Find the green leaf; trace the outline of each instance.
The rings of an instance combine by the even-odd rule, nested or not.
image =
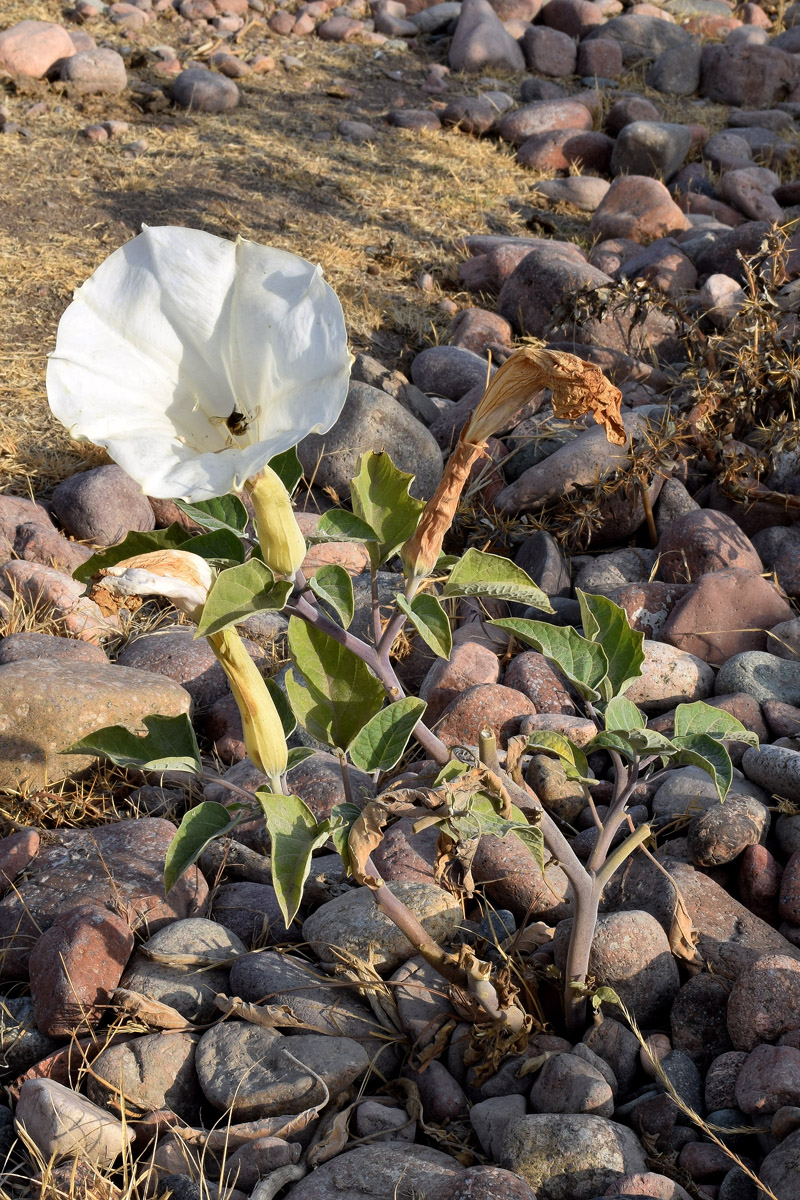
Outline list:
[[[700,701],[678,705],[675,711],[674,732],[676,738],[702,733],[723,741],[742,741],[757,748],[760,744],[757,734],[749,730],[736,718],[723,710]]]
[[[264,788],[258,788],[256,795],[263,810],[271,842],[272,883],[287,929],[296,915],[302,900],[303,888],[309,873],[313,851],[323,846],[330,836],[328,821],[319,824],[311,811],[302,799],[296,796],[275,795]]]
[[[423,640],[435,654],[448,661],[452,650],[452,633],[449,619],[438,598],[429,593],[418,593],[409,603],[402,594],[397,593],[396,598],[397,606],[408,618],[417,630]]]
[[[635,751],[626,734],[621,731],[607,731],[600,731],[588,744],[585,749],[589,753],[601,750],[614,750],[627,760],[632,761],[634,757],[638,755],[638,751]]]
[[[536,648],[570,680],[583,698],[592,701],[599,699],[601,695],[600,688],[608,673],[608,660],[602,646],[583,637],[573,627],[561,627],[542,622],[519,618],[504,618],[490,621],[490,624],[506,630],[523,642]]]
[[[303,472],[295,446],[272,458],[268,465],[279,477],[290,496],[294,491],[303,475]]]
[[[426,707],[425,701],[412,697],[406,697],[381,710],[367,722],[348,747],[354,765],[367,772],[390,770],[401,759],[416,724],[422,717]]]
[[[265,678],[264,682],[276,707],[282,726],[284,737],[288,739],[294,732],[297,726],[297,722],[286,694],[272,678]]]
[[[377,542],[368,545],[373,566],[377,568],[380,564],[393,556],[404,542],[415,532],[425,504],[409,495],[409,487],[415,476],[399,471],[386,452],[368,452],[360,456],[357,473],[351,484],[351,501],[354,513],[369,525],[376,534]]]
[[[193,504],[178,500],[174,501],[178,508],[188,516],[196,524],[208,530],[216,530],[225,529],[237,535],[245,532],[249,519],[247,511],[239,497],[233,494],[229,494]]]
[[[332,540],[337,541],[345,541],[366,542],[378,540],[376,533],[368,523],[353,513],[343,509],[333,509],[324,513],[314,533],[308,536],[307,541],[311,542]]]
[[[733,768],[729,753],[723,744],[707,733],[696,733],[674,738],[674,743],[678,751],[674,762],[695,766],[707,772],[713,780],[721,802],[725,800],[733,779]]]
[[[469,548],[453,569],[444,587],[444,596],[485,596],[517,602],[535,607],[547,612],[554,612],[547,596],[534,582],[524,570],[505,557]]]
[[[289,621],[288,641],[293,664],[302,676],[306,686],[296,679],[292,671],[287,672],[286,687],[294,712],[310,735],[336,748],[345,750],[368,720],[383,707],[384,689],[380,682],[354,653],[326,634],[293,616]]]
[[[252,558],[245,562],[220,572],[212,585],[197,628],[197,636],[213,634],[244,620],[255,613],[266,610],[279,610],[283,608],[292,590],[292,584],[288,581],[276,581],[272,572],[259,558]]]
[[[478,819],[482,833],[489,834],[502,838],[512,834],[520,839],[533,856],[542,873],[545,871],[545,859],[543,835],[539,826],[528,824],[522,811],[515,806],[511,805],[512,817],[511,821],[501,817],[497,809],[497,800],[485,793],[479,792],[472,800],[470,810]]]
[[[111,761],[117,765],[155,772],[178,771],[199,776],[203,773],[199,749],[189,717],[185,713],[175,716],[152,715],[144,717],[145,735],[136,734],[123,725],[104,727],[78,741],[62,752],[66,754],[93,754]]]
[[[441,769],[438,773],[432,785],[435,788],[446,782],[450,782],[464,774],[469,768],[466,763],[461,762],[457,759],[451,758]]]
[[[604,715],[605,727],[607,731],[620,731],[624,732],[636,728],[644,728],[646,724],[646,717],[634,703],[622,696],[616,696],[606,706]]]
[[[536,752],[554,754],[563,762],[568,779],[582,781],[589,778],[589,768],[586,756],[582,750],[563,734],[549,730],[536,730],[527,735],[527,749]]]
[[[629,760],[646,755],[657,754],[664,758],[669,758],[675,755],[675,747],[669,739],[657,732],[646,728],[637,727],[624,731],[616,731],[608,730],[598,733],[586,747],[587,754],[597,750],[615,750]]]
[[[622,694],[633,681],[640,676],[644,658],[643,643],[645,634],[632,630],[625,610],[604,596],[588,594],[576,588],[576,594],[580,605],[585,635],[602,645],[608,659],[608,676],[613,696]]]
[[[164,887],[167,894],[185,871],[196,862],[211,841],[230,832],[238,825],[240,817],[233,815],[220,803],[206,801],[199,804],[185,814],[178,829],[167,850],[164,872]]]
[[[314,755],[316,751],[309,747],[300,746],[289,749],[287,756],[287,772],[291,770]]]
[[[321,567],[309,581],[310,588],[314,594],[333,609],[345,630],[349,627],[354,615],[354,595],[351,577],[342,566],[332,564]]]
[[[229,561],[240,563],[244,561],[246,549],[239,535],[227,529],[217,529],[190,538],[180,546],[182,550],[194,553],[206,559]]]
[[[155,551],[179,547],[189,539],[190,535],[181,525],[174,523],[166,529],[147,532],[132,531],[118,544],[95,554],[73,572],[73,578],[83,583],[88,583],[95,574],[102,569],[106,569],[130,557]]]

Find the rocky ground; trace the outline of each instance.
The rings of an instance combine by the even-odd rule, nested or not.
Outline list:
[[[800,552],[796,339],[800,12],[706,0],[623,6],[616,0],[477,0],[421,6],[205,0],[78,1],[76,8],[11,2],[0,38],[10,260],[3,320],[9,368],[0,449],[0,789],[2,793],[0,1070],[10,1105],[0,1108],[0,1196],[157,1196],[313,1200],[424,1196],[431,1200],[574,1200],[639,1195],[665,1200],[800,1198]],[[474,860],[477,897],[465,905],[434,882],[435,840],[395,824],[376,856],[380,871],[439,940],[510,952],[536,1020],[528,1044],[490,1070],[441,982],[326,851],[316,857],[300,918],[286,930],[274,896],[262,822],[248,822],[225,854],[213,847],[165,898],[161,872],[175,822],[200,793],[175,781],[146,780],[59,752],[99,726],[186,711],[228,780],[251,792],[264,781],[247,761],[237,710],[215,657],[171,607],[148,602],[126,627],[102,611],[70,575],[97,548],[185,517],[169,502],[150,501],[120,469],[65,442],[45,413],[42,361],[69,290],[144,220],[247,234],[321,260],[344,302],[357,355],[347,407],[332,433],[301,445],[303,530],[312,533],[321,510],[344,501],[359,452],[385,447],[428,496],[490,369],[529,337],[597,361],[623,390],[628,446],[615,448],[592,422],[556,420],[544,390],[494,442],[451,531],[452,547],[490,546],[515,558],[551,597],[557,624],[579,621],[575,588],[611,596],[647,638],[644,673],[627,694],[667,733],[678,702],[705,699],[740,718],[761,747],[734,746],[735,781],[723,807],[708,776],[689,766],[636,793],[631,819],[655,821],[661,869],[640,855],[607,887],[590,966],[594,981],[614,987],[640,1026],[662,1074],[615,1009],[567,1041],[556,992],[572,900],[557,864],[543,875],[524,847],[484,837]],[[450,663],[435,662],[422,645],[403,645],[397,668],[448,746],[473,745],[488,716],[501,738],[546,727],[591,734],[573,690],[536,652],[507,646],[468,604],[458,614]],[[586,800],[546,756],[533,757],[527,779],[586,860],[596,835]],[[321,751],[290,772],[290,784],[321,820],[344,796],[337,760]],[[261,670],[282,677],[284,618],[260,615],[242,628]],[[363,601],[371,591],[365,551],[345,543],[310,549],[305,574],[332,560],[346,566]],[[672,953],[676,884],[685,905],[693,962]],[[264,1002],[284,1008],[279,1028],[253,1019]],[[380,574],[381,597],[396,591],[398,574]],[[593,799],[608,803],[611,781],[598,777]],[[533,924],[537,936],[521,951],[515,933]],[[218,995],[240,1000],[221,1021]]]

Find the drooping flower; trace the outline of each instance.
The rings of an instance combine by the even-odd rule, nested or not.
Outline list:
[[[316,266],[293,254],[240,239],[234,243],[202,231],[178,227],[144,228],[141,234],[112,254],[76,293],[59,326],[56,347],[48,362],[47,383],[51,410],[76,439],[99,444],[150,496],[197,502],[238,490],[273,458],[312,432],[325,432],[336,422],[346,398],[351,360],[340,302]]]
[[[213,572],[207,560],[196,554],[176,549],[168,549],[134,556],[104,569],[102,583],[105,588],[122,596],[163,596],[171,600],[176,607],[194,621],[198,621],[213,581]]]

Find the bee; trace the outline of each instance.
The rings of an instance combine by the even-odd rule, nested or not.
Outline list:
[[[243,435],[247,430],[251,421],[246,415],[241,413],[235,408],[225,420],[225,424],[230,433],[237,437]]]

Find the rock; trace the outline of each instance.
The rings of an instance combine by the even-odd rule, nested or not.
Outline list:
[[[58,915],[74,907],[78,902],[92,902],[129,913],[133,927],[144,925],[154,932],[166,923],[200,912],[209,890],[196,867],[188,868],[165,898],[162,885],[165,854],[176,830],[170,822],[155,818],[139,818],[85,830],[58,829],[49,844],[42,846],[26,880],[18,881],[14,891],[0,900],[0,933],[5,949],[0,978],[20,979],[25,977],[31,950],[40,936],[51,926]]]
[[[800,925],[800,852],[795,852],[791,857],[786,865],[782,876],[779,894],[779,915],[786,921],[793,925]]]
[[[727,1013],[728,1030],[734,1046],[741,1051],[752,1051],[759,1043],[775,1041],[783,1034],[800,1027],[800,1016],[796,1004],[797,988],[800,981],[800,960],[778,953],[766,953],[754,961],[739,974],[731,991]]]
[[[83,662],[108,665],[108,658],[103,648],[98,645],[69,638],[34,632],[21,632],[6,635],[0,643],[0,665],[30,660],[58,660],[67,663]]]
[[[91,556],[91,551],[86,547],[70,542],[57,531],[46,510],[40,505],[29,500],[7,495],[0,495],[0,554],[4,562],[13,557],[35,562],[69,574]]]
[[[396,1001],[398,1014],[404,1032],[418,1051],[434,1042],[439,1032],[454,1016],[454,1010],[448,996],[442,993],[440,986],[440,976],[420,955],[405,962],[391,977],[392,992]],[[513,920],[509,913],[509,920]]]
[[[414,1142],[416,1130],[416,1121],[410,1121],[405,1110],[392,1108],[374,1101],[364,1101],[357,1108],[355,1118],[355,1127],[358,1138],[369,1138],[370,1144],[392,1142]]]
[[[60,913],[39,939],[30,956],[31,997],[37,1029],[51,1037],[68,1037],[96,1026],[105,1016],[111,997],[132,952],[134,941],[130,927],[120,916],[99,904],[87,903]]]
[[[607,131],[612,137],[617,137],[625,126],[634,122],[659,122],[663,119],[660,110],[649,100],[636,94],[631,94],[621,97],[612,103],[606,116],[605,123]]]
[[[400,469],[416,475],[411,488],[412,494],[425,499],[432,494],[442,475],[442,454],[432,434],[396,400],[382,391],[360,382],[353,382],[350,386],[346,403],[337,422],[326,434],[311,434],[298,444],[297,450],[306,475],[322,488],[332,487],[341,498],[349,497],[350,481],[355,474],[359,456],[369,450],[388,452],[394,464]]]
[[[390,125],[400,128],[418,131],[437,131],[441,129],[442,124],[437,114],[429,110],[409,109],[404,108],[390,111],[387,116],[387,120]]]
[[[593,290],[611,285],[610,278],[587,263],[578,261],[570,254],[561,254],[558,244],[531,250],[503,285],[498,300],[498,311],[515,328],[531,336],[543,336],[550,325],[553,311],[564,298],[576,290]]]
[[[661,1058],[661,1066],[668,1080],[679,1097],[695,1112],[702,1115],[703,1103],[703,1087],[701,1077],[697,1067],[689,1056],[676,1048]]]
[[[687,842],[692,861],[696,866],[709,867],[725,864],[737,858],[748,845],[755,845],[765,837],[770,821],[769,810],[757,800],[746,796],[735,796],[694,818],[687,831]]]
[[[415,953],[413,948],[394,923],[379,910],[369,889],[358,888],[322,905],[303,923],[303,935],[320,959],[331,962],[333,948],[340,947],[367,962],[371,961],[376,969],[394,970]],[[406,884],[397,882],[389,884],[389,889],[413,910],[434,941],[442,942],[451,936],[461,919],[460,908],[449,894],[432,884],[416,883]]]
[[[623,1096],[628,1093],[633,1083],[639,1063],[639,1044],[634,1034],[625,1026],[611,1017],[605,1017],[601,1023],[592,1025],[583,1036],[583,1042],[611,1068],[618,1082],[619,1094]]]
[[[608,181],[589,175],[577,175],[563,179],[541,180],[534,185],[536,193],[545,197],[553,203],[565,203],[586,212],[594,212],[610,186]],[[593,45],[602,45],[599,41]],[[610,45],[617,45],[609,41]]]
[[[688,1200],[689,1194],[680,1184],[673,1179],[650,1171],[646,1171],[625,1176],[612,1185],[613,1191],[609,1191],[605,1195],[622,1196],[642,1196],[654,1198],[658,1200]]]
[[[680,584],[665,584],[658,581],[651,581],[643,583],[633,583],[602,590],[604,594],[616,604],[625,610],[632,628],[637,631],[644,633],[646,640],[658,640],[674,606],[686,595],[689,586]]]
[[[546,530],[537,530],[526,537],[517,551],[514,562],[521,567],[548,596],[570,596],[570,583],[569,570],[558,543]]]
[[[246,952],[245,946],[237,936],[216,922],[202,918],[192,918],[174,922],[152,935],[135,954],[121,980],[122,987],[151,997],[174,1008],[194,1024],[202,1024],[213,1019],[219,1011],[214,1002],[215,994],[227,991],[228,974],[227,962]],[[190,969],[180,961],[185,954],[202,956],[221,961],[220,967],[206,966]],[[169,960],[172,955],[177,960],[173,966]]]
[[[453,70],[474,73],[499,69],[513,72],[525,70],[525,58],[519,45],[506,30],[488,0],[463,0],[457,26],[449,49],[448,62]]]
[[[545,26],[529,25],[521,39],[520,44],[529,70],[546,76],[559,78],[573,75],[576,69],[577,53],[576,44],[572,37],[557,29]]]
[[[491,343],[510,345],[513,334],[510,324],[497,314],[480,308],[467,308],[461,310],[454,321],[451,333],[451,344],[484,355]]]
[[[36,1028],[31,998],[26,996],[12,997],[5,995],[0,1003],[0,1052],[3,1066],[0,1076],[5,1083],[17,1078],[41,1060],[59,1049],[60,1042],[45,1035]]]
[[[127,643],[118,656],[119,666],[136,669],[137,673],[156,675],[175,680],[189,693],[195,706],[204,709],[229,692],[227,677],[215,654],[205,639],[195,637],[191,629],[177,628],[143,635]],[[256,643],[243,639],[251,656],[264,673],[273,660]]]
[[[786,619],[792,610],[773,585],[753,570],[731,568],[714,570],[700,576],[689,591],[673,608],[661,632],[662,640],[715,665],[720,665],[736,654],[763,649],[767,641],[766,632],[782,619]]]
[[[690,259],[683,253],[672,239],[658,239],[648,247],[640,250],[629,259],[624,260],[619,269],[619,278],[644,279],[666,294],[677,297],[688,291],[695,291],[697,284],[697,273]]]
[[[617,138],[611,161],[611,172],[614,176],[625,175],[651,176],[658,179],[669,179],[683,163],[693,141],[689,126],[650,121],[634,121],[624,126]]]
[[[558,30],[572,37],[580,37],[593,26],[602,24],[602,16],[597,5],[586,0],[551,0],[541,11],[541,20],[545,26]]]
[[[202,67],[191,67],[182,71],[175,79],[172,85],[172,99],[182,108],[197,112],[217,114],[232,110],[238,105],[240,97],[239,88],[233,80]]]
[[[66,633],[81,640],[96,643],[113,633],[119,625],[115,617],[106,617],[96,603],[84,595],[84,585],[61,572],[33,561],[11,560],[0,567],[0,589],[4,586],[30,608],[45,610]]]
[[[337,132],[342,138],[355,144],[361,144],[375,141],[379,137],[377,130],[367,122],[343,119],[337,123]]]
[[[691,978],[682,986],[673,1003],[670,1018],[672,1041],[675,1048],[686,1053],[699,1068],[705,1069],[712,1061],[732,1049],[726,1026],[726,1015],[728,999],[728,990],[706,971]]]
[[[527,1107],[523,1095],[510,1095],[493,1097],[474,1104],[470,1110],[470,1121],[483,1150],[492,1159],[496,1159],[499,1155],[504,1134],[510,1122],[525,1115]]]
[[[84,662],[33,660],[12,662],[0,668],[0,725],[4,745],[0,758],[0,789],[41,788],[84,770],[96,760],[92,754],[62,754],[67,747],[103,727],[120,723],[136,730],[144,717],[155,712],[169,717],[190,712],[191,701],[187,692],[173,681],[119,666],[102,666]]]
[[[503,140],[519,146],[532,135],[561,129],[592,130],[593,118],[590,109],[579,100],[570,98],[536,101],[503,116],[497,126],[497,132]]]
[[[798,70],[792,55],[775,45],[729,45],[705,45],[702,56],[701,94],[712,102],[754,108],[771,108],[776,102],[786,98],[787,94],[795,87],[798,79]]]
[[[490,835],[480,838],[473,862],[473,874],[476,882],[482,883],[486,893],[494,905],[508,909],[520,920],[530,913],[531,920],[557,921],[568,912],[569,883],[559,865],[551,864],[543,875],[531,853],[514,834],[501,838]]]
[[[674,235],[689,227],[688,220],[671,198],[665,186],[657,180],[639,174],[619,177],[613,181],[609,190],[591,218],[590,233],[597,238],[628,238],[640,243],[648,243],[657,237]]]
[[[283,942],[289,939],[290,933],[286,928],[274,888],[268,884],[253,882],[241,881],[220,885],[215,890],[213,912],[215,921],[239,938],[247,949],[263,946],[268,943]]]
[[[738,1107],[748,1115],[759,1117],[777,1112],[783,1106],[796,1106],[800,1100],[800,1050],[787,1045],[771,1046],[762,1044],[755,1047],[742,1065],[736,1080],[736,1095]]]
[[[0,891],[4,892],[10,884],[14,883],[18,875],[28,868],[37,855],[41,842],[40,834],[35,830],[21,828],[16,832],[0,839]]]
[[[705,310],[706,314],[718,329],[725,329],[743,308],[746,299],[744,291],[735,280],[724,274],[714,274],[708,276],[698,294],[698,304]]]
[[[718,673],[716,687],[721,692],[745,691],[761,703],[771,700],[777,700],[795,705],[800,704],[800,663],[792,662],[763,651],[750,651],[736,655],[727,661]],[[780,771],[784,759],[779,755],[769,758],[769,764],[775,763],[774,769]],[[770,750],[779,751],[782,747],[771,747]],[[760,761],[766,764],[768,760],[764,758]],[[791,763],[792,759],[786,759],[785,763]],[[757,760],[753,758],[754,769]]]
[[[794,1200],[797,1179],[800,1168],[800,1131],[796,1131],[783,1140],[778,1146],[767,1154],[762,1163],[759,1172],[759,1180],[771,1188],[778,1200]]]
[[[171,1031],[135,1037],[123,1044],[112,1045],[101,1051],[92,1064],[92,1074],[87,1083],[87,1094],[94,1103],[113,1112],[119,1112],[119,1089],[123,1091],[126,1120],[135,1120],[138,1111],[155,1112],[168,1108],[189,1125],[198,1122],[203,1098],[195,1069],[195,1057],[198,1035],[186,1032]]]
[[[421,1146],[403,1143],[402,1145],[385,1144],[357,1147],[335,1157],[319,1166],[286,1193],[287,1200],[352,1200],[368,1196],[372,1200],[397,1200],[399,1178],[407,1195],[425,1196],[425,1200],[449,1200],[454,1186],[466,1172],[452,1157],[440,1151]]]
[[[560,820],[571,824],[575,822],[587,803],[583,786],[568,778],[562,764],[544,754],[533,754],[526,773],[526,781],[538,796],[545,809]]]
[[[594,77],[600,79],[617,80],[622,73],[623,67],[622,49],[619,42],[611,38],[600,38],[592,41],[583,41],[579,43],[576,70],[577,74],[583,77]]]
[[[15,1126],[22,1129],[37,1149],[45,1162],[52,1160],[56,1162],[78,1156],[100,1164],[109,1164],[116,1160],[133,1137],[133,1131],[71,1089],[49,1079],[27,1080],[21,1087],[15,1115]]]
[[[517,153],[517,161],[523,166],[536,170],[568,170],[575,164],[588,171],[595,170],[602,172],[608,171],[614,145],[613,140],[603,133],[593,131],[554,130],[532,135],[523,142]]]
[[[489,376],[486,359],[477,353],[449,345],[430,347],[416,355],[411,365],[411,376],[414,384],[426,393],[458,401],[471,389],[479,386],[485,387]]]
[[[747,1052],[734,1050],[725,1052],[713,1060],[709,1067],[705,1083],[705,1108],[708,1113],[721,1109],[736,1107],[735,1086],[739,1071],[747,1056]]]
[[[597,37],[612,37],[621,44],[625,65],[638,60],[652,61],[669,48],[676,47],[684,49],[693,46],[692,36],[682,26],[660,19],[663,11],[659,9],[659,17],[635,13],[626,13],[620,16],[614,16],[603,25],[592,30],[586,35],[589,41]]]
[[[773,193],[780,184],[780,178],[765,168],[750,166],[724,172],[720,181],[719,192],[723,199],[727,201],[750,219],[779,223],[783,220],[783,209],[773,197]]]
[[[645,660],[642,666],[642,673],[626,691],[626,697],[649,713],[664,712],[680,703],[704,699],[710,695],[714,686],[713,671],[703,660],[685,651],[669,646],[663,642],[644,639],[643,646]]]
[[[345,1089],[366,1073],[369,1067],[369,1056],[359,1043],[349,1038],[295,1032],[289,1039],[275,1030],[241,1021],[231,1020],[212,1028],[202,1036],[197,1047],[195,1064],[201,1087],[206,1098],[217,1110],[228,1113],[235,1122],[257,1120],[270,1116],[297,1113],[323,1100],[324,1094],[316,1075],[321,1077],[334,1096]]]
[[[317,34],[323,41],[338,42],[350,41],[359,35],[364,29],[363,22],[341,14],[322,22],[317,28]]]
[[[441,1062],[435,1059],[426,1065],[425,1071],[421,1073],[413,1071],[408,1067],[404,1068],[403,1077],[411,1080],[417,1087],[422,1105],[424,1122],[441,1125],[460,1120],[467,1116],[470,1107],[465,1092]]]
[[[226,1157],[224,1179],[227,1186],[235,1187],[241,1192],[248,1192],[255,1188],[261,1179],[283,1166],[297,1162],[302,1154],[302,1148],[298,1142],[287,1142],[282,1139],[273,1137],[254,1138]],[[407,1120],[404,1112],[402,1116]]]
[[[748,909],[763,920],[775,925],[778,911],[778,900],[782,870],[780,864],[763,845],[751,845],[745,849],[740,861],[738,877],[739,896]]]
[[[575,715],[575,706],[567,688],[566,682],[543,655],[536,651],[530,650],[517,654],[508,667],[504,676],[504,685],[522,692],[533,702],[537,713],[564,713],[568,715]]]
[[[69,84],[79,94],[117,95],[127,87],[127,74],[122,56],[111,48],[93,48],[78,52],[67,58],[61,66],[60,75],[61,80]]]
[[[0,33],[0,68],[11,75],[38,79],[43,77],[55,63],[74,54],[75,49],[66,29],[55,23],[33,20],[23,20]]]
[[[556,1054],[545,1062],[535,1079],[530,1092],[530,1106],[536,1113],[589,1113],[602,1117],[611,1117],[615,1108],[612,1090],[601,1072],[575,1054]]]
[[[657,549],[661,557],[659,571],[661,578],[669,582],[689,582],[708,572],[732,568],[760,573],[762,565],[754,546],[732,519],[724,514],[707,509],[699,509],[679,518],[660,537]]]
[[[480,136],[490,130],[498,116],[498,110],[487,96],[459,97],[453,99],[441,113],[441,123],[446,126],[455,126],[463,132]]]
[[[61,483],[54,490],[52,500],[53,511],[69,533],[78,538],[104,546],[110,546],[122,541],[130,530],[147,531],[155,529],[155,517],[151,506],[140,486],[118,466],[110,464],[75,475]]]
[[[644,911],[604,913],[599,916],[591,951],[589,971],[602,984],[612,987],[631,1010],[640,1024],[647,1024],[674,1000],[680,986],[677,968],[664,931],[654,916]],[[571,918],[557,925],[555,936],[555,962],[563,971],[572,923]]]
[[[647,86],[655,90],[668,95],[688,96],[695,94],[700,86],[701,72],[701,47],[697,45],[683,45],[668,49],[661,53],[649,68],[646,77]]]
[[[540,1114],[521,1117],[509,1125],[503,1140],[500,1160],[501,1165],[521,1176],[542,1200],[591,1200],[623,1175],[646,1170],[643,1150],[632,1130],[602,1117],[589,1114]]]
[[[449,660],[437,659],[425,677],[419,691],[420,698],[427,702],[426,721],[429,725],[435,724],[445,709],[464,691],[471,686],[496,684],[499,678],[500,668],[497,655],[480,642],[467,640],[453,647]]]

